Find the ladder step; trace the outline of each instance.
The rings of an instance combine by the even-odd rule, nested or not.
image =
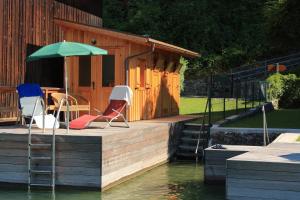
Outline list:
[[[50,155],[48,158],[47,156],[45,157],[40,156],[42,157],[32,157],[29,159],[34,160],[51,160],[51,159]]]
[[[30,170],[31,173],[36,174],[52,174],[52,171],[46,170]]]
[[[29,144],[30,146],[35,147],[50,147],[53,145],[51,144]]]
[[[30,186],[45,187],[52,187],[52,184],[48,184],[38,183],[30,183]]]

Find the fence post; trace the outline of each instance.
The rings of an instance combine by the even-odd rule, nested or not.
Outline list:
[[[211,95],[212,91],[212,72],[210,75],[208,90],[208,123],[210,127],[211,125],[211,107],[212,109],[211,99],[212,93]]]
[[[223,101],[223,117],[225,120],[226,116],[226,99],[224,94]]]
[[[258,92],[258,96],[259,106],[261,106],[262,97],[260,89],[261,89],[260,82],[257,82],[259,87],[257,91]]]
[[[236,84],[236,91],[235,96],[236,94],[236,114],[238,114],[238,102],[239,92],[238,85],[240,88],[240,83],[238,84]]]
[[[247,109],[247,98],[248,94],[247,96],[248,90],[247,85],[247,81],[245,81],[245,92],[244,96],[245,104],[244,102],[245,106],[245,113]]]
[[[252,108],[254,108],[254,103],[255,99],[254,92],[254,81],[252,81]]]

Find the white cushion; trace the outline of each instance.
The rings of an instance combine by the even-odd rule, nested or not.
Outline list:
[[[45,115],[45,128],[48,129],[52,129],[54,126],[55,121],[55,117],[51,114],[47,114],[49,115]],[[38,115],[33,117],[35,121],[37,126],[38,126],[38,128],[42,129],[43,127],[43,115]],[[59,128],[59,121],[57,121],[56,124],[55,129]]]
[[[37,98],[39,99],[38,101],[34,115],[39,115],[43,114],[43,108],[42,106],[40,97],[24,97],[20,98],[20,104],[23,117],[24,116],[32,116],[33,114],[34,107],[36,102]]]
[[[125,85],[119,85],[114,87],[110,96],[109,100],[124,100],[126,101],[128,106],[131,105],[131,104],[133,93],[130,87]]]

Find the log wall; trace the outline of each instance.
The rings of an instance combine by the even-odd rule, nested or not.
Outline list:
[[[63,32],[59,27],[54,25],[54,19],[62,19],[88,25],[102,27],[102,20],[101,18],[75,8],[70,5],[68,5],[52,0],[1,0],[0,3],[0,80],[0,86],[16,86],[19,84],[24,82],[26,66],[26,62],[25,61],[30,45],[41,46],[62,40],[63,36]],[[16,95],[5,96],[6,94],[0,94],[1,98],[0,107],[5,106],[10,107],[16,105]],[[14,114],[9,112],[4,114],[0,112],[0,117],[8,117]]]

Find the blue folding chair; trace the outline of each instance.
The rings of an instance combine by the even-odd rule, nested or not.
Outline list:
[[[59,128],[59,122],[55,123],[55,117],[51,114],[46,114],[46,110],[45,105],[43,98],[43,93],[39,85],[37,84],[33,84],[25,83],[27,84],[22,84],[17,87],[17,91],[19,96],[19,108],[21,112],[21,115],[22,119],[31,118],[33,118],[38,128],[49,128],[49,129],[54,127],[54,124],[56,124],[55,128]]]

